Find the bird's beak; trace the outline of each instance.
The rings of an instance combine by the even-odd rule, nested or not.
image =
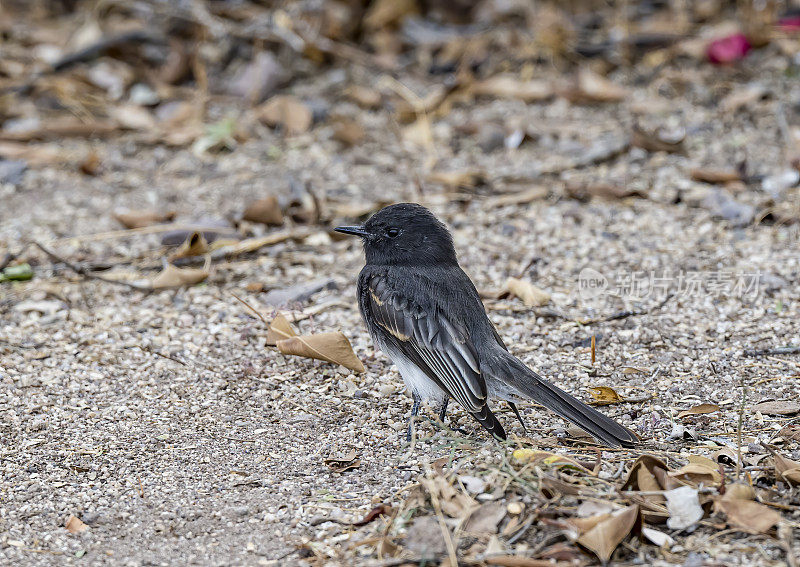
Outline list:
[[[369,232],[367,232],[363,226],[341,226],[335,228],[334,231],[346,234],[356,235],[365,238],[369,236]]]

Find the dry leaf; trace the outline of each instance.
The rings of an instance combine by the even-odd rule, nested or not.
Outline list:
[[[627,96],[627,90],[623,87],[616,84],[587,68],[583,68],[578,73],[575,81],[568,88],[561,91],[560,94],[572,102],[577,103],[597,103],[616,102],[624,100]]]
[[[164,268],[152,281],[151,286],[153,290],[166,289],[194,285],[203,281],[210,275],[210,258],[207,257],[204,268],[178,268],[171,264],[167,264]]]
[[[670,548],[675,543],[674,539],[667,534],[651,528],[646,527],[642,527],[642,535],[657,546]]]
[[[703,403],[680,412],[677,417],[682,418],[689,416],[710,414],[721,410],[717,404]]]
[[[504,286],[504,290],[517,297],[522,300],[525,305],[529,307],[539,307],[547,304],[550,300],[550,294],[526,281],[512,277],[508,277]]]
[[[344,472],[348,470],[354,469],[361,465],[355,450],[351,450],[347,455],[341,457],[337,456],[331,456],[324,459],[323,463],[335,472]]]
[[[755,500],[755,493],[752,487],[748,484],[737,482],[731,484],[726,487],[724,495],[722,497],[723,500]]]
[[[683,486],[667,491],[663,494],[667,500],[667,506],[670,516],[667,522],[667,526],[671,529],[676,529],[680,530],[688,528],[694,525],[703,517],[704,513],[699,501],[697,489],[687,486]]]
[[[486,178],[483,172],[475,170],[456,170],[458,171],[436,172],[430,173],[427,177],[428,182],[438,183],[451,188],[469,189],[486,184]]]
[[[99,155],[95,150],[91,150],[79,164],[79,168],[82,173],[93,176],[97,175],[101,162]]]
[[[639,515],[639,508],[636,504],[617,511],[601,521],[578,539],[577,543],[593,552],[604,563],[608,561],[616,548],[627,536],[633,528]]]
[[[381,95],[379,91],[363,86],[354,85],[345,90],[345,95],[361,107],[367,109],[376,109],[380,107],[381,103]]]
[[[269,195],[252,203],[246,208],[243,214],[243,220],[275,226],[283,225],[284,219],[277,197]]]
[[[614,184],[598,182],[590,182],[570,181],[565,184],[566,194],[570,197],[582,201],[587,201],[593,197],[597,197],[610,200],[623,199],[631,197],[645,198],[648,196],[641,191],[636,189],[630,189]]]
[[[781,514],[777,511],[752,500],[719,498],[715,501],[714,506],[715,511],[725,513],[728,522],[731,526],[752,534],[759,534],[767,532],[781,521]]]
[[[710,459],[701,456],[693,455],[689,455],[689,463],[674,471],[668,473],[669,477],[677,478],[696,486],[702,485],[707,486],[720,486],[722,483],[722,476],[719,470],[720,465],[716,462]]]
[[[593,476],[596,474],[577,461],[565,455],[544,451],[523,448],[513,451],[512,458],[516,461],[523,464],[534,462],[539,462],[547,465],[556,466],[567,466],[575,468]]]
[[[356,356],[346,336],[340,332],[331,332],[310,335],[298,336],[276,341],[276,347],[284,354],[302,356],[325,361],[343,366],[359,373],[366,371],[363,364]]]
[[[497,527],[506,515],[506,505],[502,502],[494,501],[485,503],[476,508],[469,516],[463,527],[464,532],[477,535],[497,534]]]
[[[157,124],[156,120],[152,113],[143,107],[133,104],[126,104],[109,109],[109,116],[118,122],[123,128],[134,130],[154,130]]]
[[[169,258],[171,261],[182,258],[202,255],[209,252],[209,246],[203,234],[199,232],[194,232],[187,238]]]
[[[700,168],[691,169],[691,178],[696,181],[712,184],[723,184],[735,181],[740,181],[742,177],[741,173],[735,170],[706,169]]]
[[[785,440],[800,441],[800,425],[794,424],[789,424],[784,427],[778,432],[777,436],[782,438]]]
[[[263,122],[272,127],[281,127],[289,134],[300,134],[309,130],[313,121],[313,113],[309,107],[296,97],[289,95],[278,95],[273,97],[256,109],[256,116]]]
[[[531,80],[521,80],[513,75],[498,75],[475,83],[472,87],[472,91],[475,95],[502,98],[518,99],[528,103],[541,101],[545,100],[553,95],[553,87],[548,83],[543,81]]]
[[[791,415],[800,412],[800,403],[793,401],[767,401],[754,405],[751,409],[766,415],[779,416]]]
[[[73,534],[78,534],[88,529],[88,525],[86,524],[77,517],[73,515],[70,515],[65,524],[66,529]]]
[[[271,323],[266,338],[266,344],[270,346],[276,346],[277,341],[297,336],[294,330],[289,322],[282,314],[278,314]]]
[[[773,452],[773,456],[775,461],[775,466],[776,476],[781,479],[792,485],[800,485],[800,462],[791,460],[782,456],[776,452]]]
[[[605,386],[588,387],[592,398],[592,405],[608,405],[625,402],[625,399],[616,392],[613,388]]]
[[[621,369],[622,374],[635,374],[639,373],[648,374],[650,373],[650,369],[646,368],[636,367],[630,366],[626,366]]]
[[[113,217],[124,226],[129,229],[134,229],[172,221],[177,214],[173,211],[162,212],[150,210],[127,210],[113,213]]]
[[[438,498],[442,511],[450,517],[461,519],[465,517],[476,505],[475,501],[461,490],[454,487],[444,476],[436,474],[431,476],[419,478],[419,482],[428,494]]]
[[[485,206],[488,208],[494,208],[507,206],[527,204],[533,201],[543,199],[547,197],[549,191],[547,187],[543,186],[535,186],[520,192],[503,195],[487,199]]]
[[[362,520],[353,523],[352,525],[358,527],[366,525],[370,523],[379,517],[385,515],[392,515],[393,509],[389,504],[381,503],[371,509]]]
[[[366,135],[365,129],[357,120],[346,117],[339,117],[334,121],[332,138],[348,146],[353,146],[359,144],[365,139]]]

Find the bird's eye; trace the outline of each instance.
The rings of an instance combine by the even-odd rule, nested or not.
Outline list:
[[[400,234],[400,230],[397,228],[392,227],[394,228],[391,228],[387,229],[386,234],[388,237],[392,238],[396,237]]]

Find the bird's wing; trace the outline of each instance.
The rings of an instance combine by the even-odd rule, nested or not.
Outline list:
[[[365,280],[361,299],[362,307],[372,315],[372,319],[380,328],[385,340],[400,351],[424,371],[426,375],[470,413],[478,412],[486,405],[487,397],[486,383],[480,371],[480,366],[476,350],[469,338],[467,329],[463,324],[454,320],[435,306],[423,306],[412,301],[398,290],[394,289],[383,275],[374,275]]]

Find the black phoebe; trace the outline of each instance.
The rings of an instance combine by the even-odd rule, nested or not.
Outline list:
[[[505,431],[487,404],[490,396],[508,401],[519,419],[514,400],[531,399],[567,419],[610,446],[632,447],[638,440],[633,432],[546,381],[510,353],[490,321],[473,283],[459,266],[450,232],[429,210],[417,204],[403,203],[385,207],[368,219],[364,225],[336,227],[337,232],[361,236],[367,261],[358,278],[358,298],[361,314],[375,343],[397,366],[413,398],[413,409],[408,431],[409,435],[422,398],[441,404],[440,418],[443,422],[448,400],[452,397],[475,419],[493,435],[505,440]]]

